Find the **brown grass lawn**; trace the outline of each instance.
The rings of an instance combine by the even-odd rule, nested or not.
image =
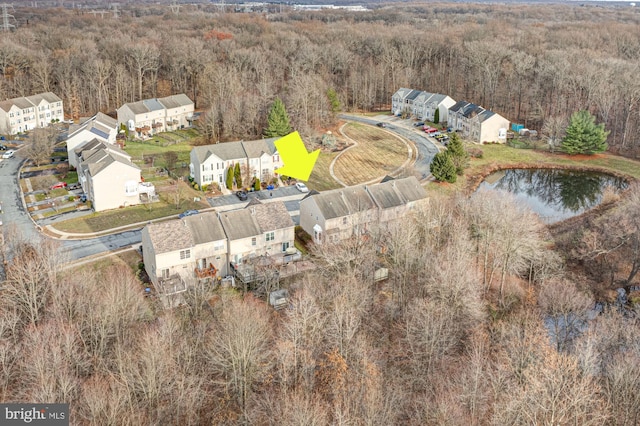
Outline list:
[[[184,185],[185,191],[179,209],[176,205],[169,193],[161,188],[155,188],[160,195],[161,201],[150,205],[142,205],[132,206],[120,209],[95,213],[79,218],[71,219],[55,223],[54,228],[65,232],[78,233],[92,233],[107,230],[112,228],[150,221],[168,216],[176,215],[188,209],[196,209],[200,210],[210,207],[206,200],[203,193],[194,190]],[[193,201],[195,197],[201,197],[201,201]]]
[[[327,152],[321,151],[308,182],[309,188],[314,190],[321,191],[339,188],[340,186],[331,176],[329,170],[330,164],[338,154],[337,152]]]
[[[334,167],[334,172],[337,177],[348,185],[360,184],[377,178],[381,178],[392,172],[404,163],[408,157],[408,148],[402,140],[386,131],[370,126],[357,123],[350,123],[343,128],[344,134],[357,142],[358,146],[351,148],[339,157]]]

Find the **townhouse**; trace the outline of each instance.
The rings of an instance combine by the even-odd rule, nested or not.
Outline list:
[[[142,246],[145,269],[151,280],[162,295],[169,295],[185,291],[194,283],[204,280],[214,282],[225,275],[242,273],[245,266],[252,265],[252,260],[260,258],[272,259],[275,264],[280,264],[286,255],[294,251],[294,224],[283,202],[262,203],[254,199],[246,208],[219,213],[208,212],[179,219],[149,224],[142,231]]]
[[[78,162],[78,178],[83,190],[95,211],[99,211],[140,204],[140,192],[148,193],[151,189],[146,187],[141,190],[139,186],[142,182],[140,169],[131,162],[131,157],[115,145],[109,144],[95,139],[74,150],[74,156]]]
[[[97,140],[109,144],[115,144],[118,130],[117,121],[105,114],[99,112],[92,117],[78,125],[71,127],[66,141],[69,163],[70,166],[77,169],[79,164],[77,157],[80,151],[76,151],[81,147],[90,141]]]
[[[498,142],[502,143],[506,142],[506,133],[510,123],[507,119],[494,112],[472,103],[465,101],[459,101],[449,108],[448,125],[455,131],[460,133],[462,137],[469,139],[477,143],[494,142]]]
[[[63,102],[58,96],[51,92],[46,92],[35,95],[11,99],[0,102],[0,133],[11,135],[28,131],[38,127],[43,127],[55,122],[64,120],[64,113]]]
[[[276,174],[275,171],[283,166],[282,162],[274,143],[277,138],[271,138],[262,140],[229,142],[203,146],[194,147],[190,154],[190,174],[196,183],[201,186],[216,183],[222,188],[226,188],[226,178],[228,169],[240,164],[241,170],[248,172],[249,176],[259,178],[265,183]]]
[[[117,111],[117,122],[126,126],[130,133],[139,138],[148,137],[160,132],[169,131],[180,129],[189,126],[194,114],[194,103],[184,93],[163,98],[147,99],[122,105]]]
[[[427,203],[427,194],[414,176],[402,179],[393,179],[373,185],[363,185],[327,191],[320,193],[315,192],[307,195],[300,203],[300,225],[311,236],[316,244],[330,243],[336,243],[353,236],[363,234],[370,230],[372,226],[379,226],[390,221],[399,220],[410,210],[423,203]]]
[[[428,92],[421,92],[415,99],[412,104],[412,114],[418,119],[424,121],[429,121],[434,122],[436,117],[436,111],[438,111],[438,123],[443,123],[448,121],[448,111],[451,106],[455,105],[455,101],[447,95],[430,93]]]

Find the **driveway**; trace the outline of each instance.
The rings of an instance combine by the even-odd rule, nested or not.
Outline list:
[[[412,141],[416,146],[418,153],[414,168],[420,175],[422,180],[426,179],[430,177],[430,164],[434,157],[439,151],[439,143],[435,142],[429,138],[422,132],[412,126],[412,121],[386,115],[382,115],[374,117],[365,117],[356,115],[344,114],[339,114],[339,118],[351,121],[359,122],[371,125],[374,125],[379,122],[385,122],[388,124],[385,129]]]

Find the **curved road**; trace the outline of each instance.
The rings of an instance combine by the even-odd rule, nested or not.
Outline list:
[[[387,123],[386,129],[412,141],[415,145],[418,151],[418,155],[413,168],[421,175],[421,181],[430,177],[430,164],[434,157],[439,151],[438,146],[423,134],[411,128],[398,124],[394,124],[393,117],[388,116],[372,117],[368,117],[346,114],[339,114],[338,117],[346,120],[359,122],[372,125],[382,121]]]
[[[4,227],[16,226],[22,237],[29,241],[36,242],[40,238],[47,238],[38,232],[32,220],[23,203],[18,180],[18,171],[22,160],[18,155],[10,159],[0,159],[0,205],[2,209],[1,219]],[[140,230],[129,230],[124,232],[99,237],[80,240],[59,240],[63,249],[68,255],[71,260],[75,260],[140,243],[141,239]]]

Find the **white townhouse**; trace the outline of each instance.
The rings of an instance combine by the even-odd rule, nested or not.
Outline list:
[[[77,169],[79,162],[78,162],[76,150],[92,140],[97,140],[109,144],[115,144],[118,130],[117,121],[105,114],[99,112],[92,117],[78,125],[70,128],[71,133],[68,135],[66,143],[69,161],[69,165]]]
[[[420,95],[421,91],[405,88],[401,88],[392,95],[392,106],[391,110],[392,114],[398,116],[405,112],[411,115],[415,99]]]
[[[194,113],[194,104],[184,93],[163,98],[146,99],[137,102],[127,103],[117,109],[117,123],[125,125],[130,132],[135,132],[135,137],[144,137],[168,130],[175,130],[187,126]]]
[[[152,223],[144,227],[141,234],[143,253],[143,260],[146,272],[156,288],[163,295],[169,295],[185,291],[191,285],[200,280],[210,280],[226,276],[228,272],[227,238],[216,212],[206,212],[191,216],[180,219]]]
[[[277,175],[274,171],[284,166],[275,146],[275,141],[279,138],[271,138],[262,140],[229,142],[194,147],[190,154],[190,175],[201,187],[215,182],[222,188],[226,188],[226,178],[228,169],[238,163],[243,171],[248,167],[250,176],[259,178],[263,181],[267,181],[270,177]]]
[[[20,97],[0,102],[0,133],[11,135],[28,131],[38,127],[43,127],[57,121],[61,121],[64,119],[63,104],[62,100],[57,96],[50,92],[46,92],[40,94],[27,97]]]
[[[391,221],[401,220],[403,216],[420,204],[428,202],[427,194],[415,177],[409,177],[402,179],[393,179],[373,185],[362,185],[354,187],[342,188],[320,193],[310,193],[300,201],[300,225],[311,236],[316,244],[335,243],[367,232],[373,226],[379,226]]]
[[[170,131],[184,128],[189,126],[194,113],[194,103],[184,94],[178,94],[162,98],[158,98],[158,102],[165,108],[165,122],[166,130]]]
[[[227,169],[235,167],[235,164],[240,164],[241,171],[246,165],[247,157],[241,142],[228,142],[213,145],[197,146],[192,149],[190,155],[190,175],[200,187],[216,183],[222,188],[226,188]]]
[[[110,145],[97,141],[88,143],[87,149],[82,150],[79,157],[78,179],[88,199],[92,202],[92,206],[95,211],[99,211],[139,204],[140,198],[141,170],[131,162],[131,157],[114,145]]]
[[[476,143],[493,142],[506,142],[506,132],[510,124],[508,120],[496,113],[475,104],[464,101],[459,101],[449,109],[449,116],[448,125],[455,131],[460,133],[462,137],[467,138]]]
[[[440,94],[435,94],[427,92],[421,92],[415,99],[413,102],[412,113],[417,119],[433,122],[435,118],[435,111],[438,110],[438,123],[444,123],[448,121],[448,109],[456,103],[453,99],[446,95]]]

